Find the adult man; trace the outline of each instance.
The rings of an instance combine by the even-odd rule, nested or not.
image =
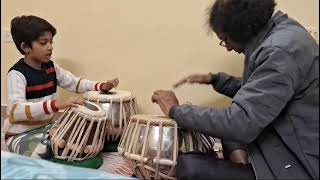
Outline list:
[[[306,30],[297,22],[280,11],[274,12],[275,0],[217,0],[211,9],[209,20],[210,27],[217,35],[220,40],[220,45],[224,46],[229,51],[233,50],[245,54],[244,70],[242,80],[223,73],[211,74],[200,74],[192,75],[179,81],[176,87],[186,82],[212,84],[214,89],[220,93],[233,98],[232,104],[226,108],[203,107],[188,105],[180,105],[175,95],[172,91],[159,90],[155,91],[151,100],[159,105],[164,114],[176,120],[179,126],[199,131],[206,134],[226,140],[241,142],[246,145],[252,169],[254,173],[253,179],[319,179],[319,46]],[[245,177],[241,175],[244,171],[250,173],[251,169],[244,169],[242,164],[235,165],[229,162],[214,161],[201,155],[187,154],[179,157],[177,167],[177,179],[214,178],[250,178],[247,173]]]

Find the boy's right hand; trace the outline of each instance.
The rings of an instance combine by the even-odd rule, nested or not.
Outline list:
[[[117,87],[119,83],[119,79],[117,78],[113,78],[115,79],[109,80],[105,83],[102,84],[101,90],[106,92],[112,89],[113,88]]]
[[[186,77],[180,80],[172,86],[175,88],[176,88],[186,83],[190,83],[191,84],[195,83],[204,84],[210,84],[210,83],[212,79],[212,74],[211,73],[207,74],[193,74]]]
[[[63,109],[69,107],[78,107],[78,105],[84,105],[83,99],[78,97],[71,97],[66,100],[56,100],[55,104],[57,109]]]

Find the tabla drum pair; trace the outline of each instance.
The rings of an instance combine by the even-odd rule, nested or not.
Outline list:
[[[192,131],[183,130],[179,128],[174,120],[165,117],[154,115],[140,115],[131,116],[129,124],[122,136],[118,147],[118,151],[129,163],[131,168],[135,174],[137,176],[141,179],[175,179],[175,167],[178,154],[193,151],[197,151],[201,152],[208,151],[214,146],[214,139]]]
[[[50,133],[51,135],[51,142],[52,148],[55,158],[70,161],[79,161],[95,157],[104,147],[105,139],[108,141],[114,141],[118,139],[126,126],[130,116],[137,112],[135,99],[131,93],[127,91],[114,90],[106,93],[97,91],[90,91],[84,94],[84,99],[87,99],[84,106],[80,106],[76,108],[68,108],[59,118],[54,124]]]
[[[128,124],[129,118],[132,115],[137,113],[137,105],[136,100],[132,93],[128,91],[120,90],[112,90],[107,92],[99,91],[89,91],[83,94],[83,98],[88,101],[92,102],[98,105],[102,110],[106,112],[107,120],[107,141],[114,141],[119,140],[124,130]]]

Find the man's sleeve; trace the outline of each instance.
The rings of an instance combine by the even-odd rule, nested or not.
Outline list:
[[[230,107],[224,108],[219,108],[203,107],[188,105],[175,106],[170,109],[170,117],[174,119],[182,128],[193,129],[220,139],[241,142],[246,144],[252,142],[266,126],[268,126],[282,111],[293,96],[299,80],[299,75],[298,66],[294,60],[288,53],[281,49],[277,48],[268,48],[261,52],[255,61],[256,65],[256,69],[251,75],[246,83],[236,94]]]
[[[232,76],[222,72],[216,74],[212,74],[212,79],[211,84],[215,90],[221,94],[222,94],[231,98],[233,98],[239,89],[240,89],[242,80],[241,78]]]

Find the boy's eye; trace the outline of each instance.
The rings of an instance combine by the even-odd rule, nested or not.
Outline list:
[[[47,40],[42,40],[38,41],[39,44],[44,46],[45,45],[49,44],[47,43],[53,44],[53,43],[52,39],[51,41]]]

